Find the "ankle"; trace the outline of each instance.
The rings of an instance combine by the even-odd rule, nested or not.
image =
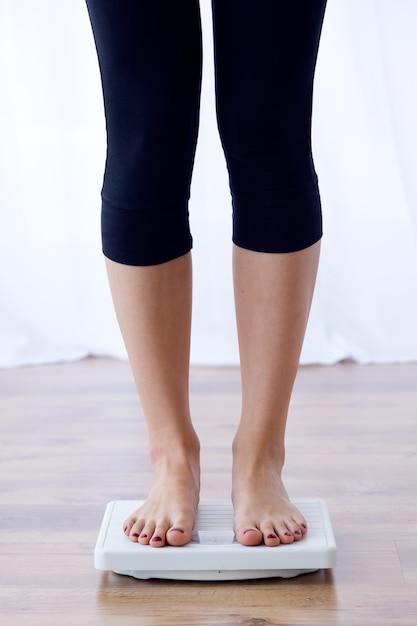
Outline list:
[[[151,461],[154,467],[163,465],[172,466],[176,465],[181,466],[198,463],[200,454],[200,443],[195,431],[186,434],[177,432],[174,430],[168,429],[163,432],[159,432],[158,436],[154,436],[150,437],[150,453]]]
[[[282,472],[285,460],[285,447],[282,438],[278,436],[274,437],[267,432],[263,434],[260,430],[252,429],[251,431],[238,429],[232,444],[233,462],[234,466],[239,472],[246,471],[250,472],[264,470],[267,471]]]

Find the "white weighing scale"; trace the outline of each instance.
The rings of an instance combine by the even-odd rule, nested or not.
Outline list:
[[[308,533],[299,541],[274,547],[262,545],[248,547],[235,542],[233,530],[233,509],[230,501],[204,501],[199,503],[192,542],[180,547],[166,546],[158,548],[131,542],[122,531],[123,521],[144,502],[138,501],[114,501],[107,505],[95,549],[95,567],[99,570],[110,570],[116,573],[142,579],[154,578],[176,580],[214,581],[239,580],[275,577],[289,578],[321,569],[332,568],[336,563],[336,544],[326,504],[322,499],[301,499],[292,501],[308,521]]]

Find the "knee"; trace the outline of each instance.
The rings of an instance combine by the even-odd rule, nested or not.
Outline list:
[[[174,103],[168,96],[150,100],[124,105],[124,110],[116,115],[108,115],[107,134],[107,155],[103,189],[103,196],[120,207],[145,207],[149,205],[174,204],[183,202],[188,198],[192,164],[196,141],[198,122],[198,113],[190,101]]]
[[[233,203],[233,240],[239,247],[266,252],[288,252],[303,249],[321,238],[321,208],[317,180],[312,157],[309,116],[281,107],[279,113],[271,103],[261,106],[255,101],[255,105],[240,107],[230,116],[226,110],[219,118],[219,127],[228,167]]]
[[[294,97],[286,104],[283,99],[282,103],[260,101],[255,97],[251,102],[240,104],[228,109],[219,109],[218,114],[219,129],[223,147],[228,165],[232,190],[259,195],[284,191],[301,189],[310,184],[315,177],[311,149],[311,119],[308,105],[298,105]]]

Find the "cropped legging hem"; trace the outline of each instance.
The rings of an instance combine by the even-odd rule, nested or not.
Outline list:
[[[277,197],[265,198],[260,199],[245,195],[240,195],[232,192],[233,216],[233,242],[239,247],[258,252],[271,253],[286,253],[298,251],[309,247],[321,239],[323,234],[321,204],[318,183],[314,182],[308,189],[292,194],[283,194]]]
[[[233,217],[233,243],[239,247],[256,252],[271,253],[285,253],[298,251],[309,247],[321,239],[322,231],[321,205],[318,185],[316,181],[307,189],[301,192],[261,199],[244,194],[232,193]],[[165,263],[187,254],[192,248],[193,242],[188,220],[188,202],[166,207],[148,207],[134,210],[116,206],[103,198],[102,205],[102,230],[103,252],[106,257],[115,262],[135,266],[149,266]]]
[[[158,265],[178,258],[188,253],[192,247],[192,237],[190,232],[188,216],[188,203],[183,203],[172,206],[152,207],[137,209],[129,209],[117,207],[103,198],[101,215],[102,235],[102,246],[103,254],[109,259],[118,263],[134,266],[145,266]]]

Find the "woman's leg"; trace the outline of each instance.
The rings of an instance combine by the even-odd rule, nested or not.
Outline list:
[[[190,541],[199,497],[199,442],[191,422],[188,399],[188,383],[191,307],[191,238],[188,221],[188,198],[197,135],[201,74],[201,33],[198,0],[135,0],[87,0],[97,48],[103,85],[108,145],[103,190],[102,222],[103,246],[114,304],[148,426],[150,451],[155,477],[146,503],[125,521],[124,530],[131,540],[157,547],[167,544],[182,545]]]
[[[236,539],[246,545],[288,543],[302,538],[307,529],[305,519],[291,504],[281,479],[284,457],[284,441],[288,407],[296,374],[316,277],[322,228],[320,200],[311,151],[311,118],[313,77],[326,0],[262,0],[243,2],[239,0],[213,0],[215,42],[217,103],[219,127],[229,171],[234,213],[234,282],[242,377],[242,416],[233,446],[233,497]]]
[[[167,542],[172,545],[182,545],[190,541],[199,497],[199,442],[191,422],[188,398],[188,384],[191,308],[191,255],[188,254],[164,264],[147,267],[128,266],[107,260],[107,269],[118,319],[128,351],[130,362],[147,422],[151,457],[155,474],[154,483],[146,503],[124,523],[125,533],[134,541],[159,547]]]
[[[138,266],[158,265],[188,253],[192,245],[188,219],[188,202],[198,127],[202,59],[200,18],[198,0],[154,0],[150,2],[143,0],[86,0],[95,38],[102,79],[107,129],[107,154],[102,195],[102,228],[103,250],[106,257],[123,264]]]
[[[269,546],[301,539],[307,528],[305,518],[291,505],[281,479],[285,453],[284,440],[288,408],[295,378],[314,287],[319,256],[320,242],[302,251],[282,254],[259,253],[234,246],[234,268],[235,296],[240,350],[243,397],[241,421],[234,440],[233,489],[232,495],[235,511],[235,529],[237,540],[243,544],[254,545],[263,541]]]

